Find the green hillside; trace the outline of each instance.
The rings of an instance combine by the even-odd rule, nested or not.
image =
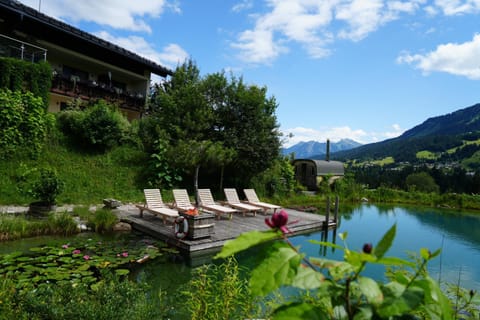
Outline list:
[[[376,143],[364,145],[354,149],[333,153],[332,158],[344,161],[369,162],[379,161],[390,157],[394,159],[395,163],[408,163],[412,164],[433,163],[456,164],[467,170],[475,170],[480,168],[477,152],[480,152],[480,104],[475,105],[443,116],[431,118],[419,125],[407,131],[399,137]]]

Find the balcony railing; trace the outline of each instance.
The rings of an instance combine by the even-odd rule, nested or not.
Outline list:
[[[97,83],[93,81],[83,81],[77,76],[69,76],[57,74],[53,76],[52,83],[51,92],[71,97],[79,98],[85,101],[93,101],[101,99],[125,109],[140,111],[145,105],[145,97],[143,94],[136,92],[129,92],[117,87],[111,87],[103,83]]]
[[[0,34],[0,56],[7,57],[15,58],[27,61],[33,62],[46,61],[47,55],[47,50],[43,48],[12,38],[2,34]]]

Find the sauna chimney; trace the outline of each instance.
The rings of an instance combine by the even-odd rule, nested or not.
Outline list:
[[[330,161],[330,141],[331,140],[327,139],[326,148],[326,161]]]

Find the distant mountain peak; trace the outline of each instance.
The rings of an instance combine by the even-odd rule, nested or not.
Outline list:
[[[285,155],[288,155],[294,153],[296,159],[305,158],[322,158],[326,154],[326,150],[327,146],[326,142],[320,142],[312,140],[308,141],[302,141],[288,148],[284,148],[281,152]],[[330,153],[339,151],[351,149],[363,145],[350,139],[342,139],[337,142],[330,142]]]

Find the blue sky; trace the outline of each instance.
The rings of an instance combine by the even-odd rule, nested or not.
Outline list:
[[[282,133],[294,135],[283,142],[286,147],[301,141],[314,140],[324,142],[327,138],[333,141],[349,138],[362,143],[369,143],[397,136],[431,117],[446,114],[479,102],[480,86],[480,0],[415,0],[397,1],[375,0],[202,0],[177,1],[159,0],[21,0],[25,4],[173,69],[187,58],[193,58],[203,75],[224,70],[243,77],[245,82],[268,87],[268,95],[276,97],[278,105],[276,114]]]

